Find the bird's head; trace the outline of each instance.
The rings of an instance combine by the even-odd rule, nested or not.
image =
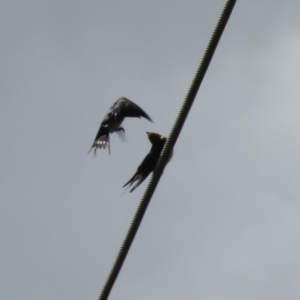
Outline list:
[[[163,141],[166,141],[167,138],[164,136],[154,132],[146,132],[148,136],[148,138],[150,141],[152,145],[154,145]]]

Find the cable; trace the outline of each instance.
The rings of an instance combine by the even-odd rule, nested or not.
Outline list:
[[[159,181],[169,157],[172,151],[189,112],[209,65],[232,11],[237,0],[228,0],[225,6],[218,22],[207,47],[202,60],[184,102],[169,136],[153,174],[135,214],[132,222],[110,273],[98,299],[103,300],[107,299],[124,262],[128,252],[136,234],[147,208],[153,194]]]

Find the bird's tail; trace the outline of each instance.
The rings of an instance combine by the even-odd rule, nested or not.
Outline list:
[[[88,153],[89,154],[93,148],[94,150],[94,155],[96,155],[96,152],[98,148],[102,148],[106,149],[106,145],[108,147],[109,155],[110,153],[110,145],[109,134],[106,134],[99,137],[99,138],[95,140],[90,149]]]
[[[130,191],[131,192],[132,192],[143,182],[145,178],[144,178],[139,174],[136,173],[128,182],[123,185],[123,188],[128,185],[127,189],[126,190],[131,187],[134,182],[135,184]]]
[[[134,174],[134,175],[128,182],[123,185],[123,188],[128,185],[130,185],[127,187],[130,187],[133,183],[135,180],[134,180],[136,176],[136,174]]]

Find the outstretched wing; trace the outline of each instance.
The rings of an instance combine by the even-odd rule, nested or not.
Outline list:
[[[136,117],[140,118],[143,117],[152,122],[154,122],[152,120],[146,112],[140,107],[136,104],[130,100],[124,97],[120,97],[117,101],[113,106],[111,109],[111,114],[117,119],[121,118],[130,117]]]

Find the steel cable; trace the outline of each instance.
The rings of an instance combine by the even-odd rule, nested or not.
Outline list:
[[[218,22],[207,47],[202,60],[191,85],[168,139],[165,145],[159,160],[139,205],[129,229],[106,282],[98,299],[103,300],[107,299],[124,262],[128,252],[136,234],[147,208],[153,194],[159,181],[169,157],[173,149],[196,96],[209,65],[230,16],[236,2],[236,0],[228,0],[226,3]]]

